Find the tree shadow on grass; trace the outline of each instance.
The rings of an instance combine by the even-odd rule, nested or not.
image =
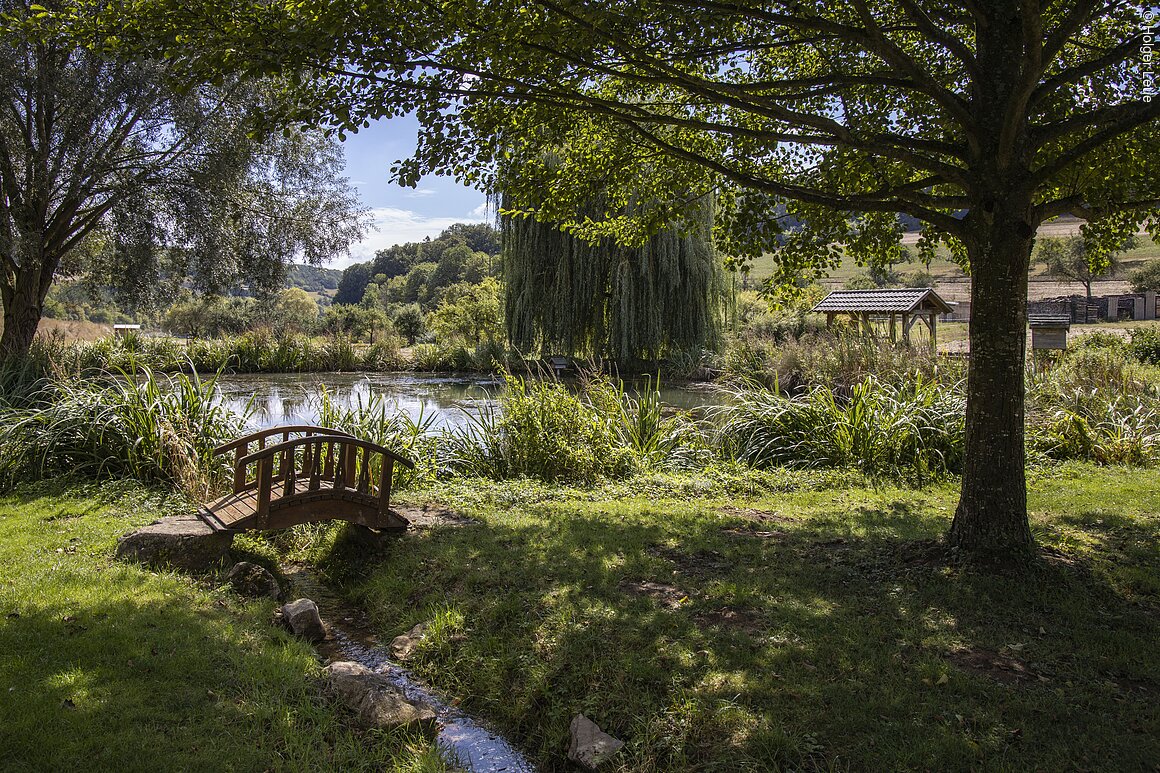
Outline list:
[[[781,538],[748,538],[727,532],[744,521],[659,512],[639,517],[572,503],[545,505],[514,519],[495,514],[486,526],[433,531],[391,545],[366,580],[353,588],[387,638],[440,613],[451,622],[420,650],[415,668],[514,735],[546,770],[563,769],[569,720],[581,711],[629,743],[625,764],[634,769],[769,769],[781,766],[887,768],[1057,767],[1099,750],[1101,761],[1130,766],[1160,752],[1160,744],[1142,729],[1157,710],[1108,683],[1108,669],[1127,669],[1140,680],[1156,670],[1155,655],[1132,664],[1120,656],[1150,650],[1158,632],[1155,623],[1124,603],[1115,608],[1121,622],[1111,624],[1091,600],[1119,598],[1096,579],[1050,563],[1025,580],[960,570],[931,559],[914,535],[930,534],[911,504],[900,502],[824,514],[810,524],[785,525]],[[963,667],[975,650],[1028,664],[1033,678],[1007,683],[984,670]]]
[[[162,601],[104,601],[51,604],[33,602],[20,611],[5,610],[0,622],[0,651],[5,652],[0,673],[0,757],[6,770],[224,770],[316,769],[333,763],[347,769],[385,769],[408,739],[379,736],[371,740],[345,726],[348,718],[337,715],[308,676],[314,656],[308,649],[277,631],[248,623],[249,612],[192,604],[188,598],[175,597]],[[156,593],[143,582],[141,590]]]

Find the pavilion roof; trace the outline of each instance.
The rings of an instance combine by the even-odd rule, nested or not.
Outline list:
[[[951,313],[951,307],[930,288],[899,288],[897,289],[847,290],[834,291],[813,308],[813,312],[868,312],[872,313],[895,312],[934,311],[940,313]]]

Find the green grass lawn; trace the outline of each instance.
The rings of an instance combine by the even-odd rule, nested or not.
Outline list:
[[[619,760],[622,770],[1151,770],[1160,762],[1160,490],[1154,471],[1068,465],[1034,473],[1029,493],[1034,530],[1046,554],[1039,568],[1023,576],[964,569],[944,561],[935,543],[948,526],[957,494],[952,485],[916,490],[809,474],[731,479],[703,476],[645,479],[591,489],[558,489],[530,483],[461,483],[409,495],[414,500],[437,499],[480,520],[480,525],[412,532],[372,562],[332,559],[322,564],[368,610],[384,637],[394,636],[422,621],[432,626],[413,664],[416,670],[509,733],[546,770],[565,770],[569,719],[581,710],[628,744]]]
[[[320,665],[311,648],[269,625],[274,602],[249,603],[216,588],[212,577],[196,579],[173,573],[155,573],[112,561],[116,536],[182,506],[179,500],[131,484],[66,488],[46,484],[0,497],[0,769],[16,771],[443,770],[442,762],[423,739],[351,730],[349,718],[321,696],[315,679]]]
[[[610,770],[1148,770],[1160,762],[1160,490],[1153,471],[1071,464],[1034,472],[1030,488],[1033,528],[1045,552],[1040,567],[1026,574],[999,574],[947,564],[937,546],[956,500],[954,486],[903,489],[843,473],[711,473],[646,477],[577,490],[527,482],[459,482],[399,495],[414,502],[439,501],[479,520],[477,525],[416,529],[374,554],[314,530],[276,544],[307,552],[367,610],[384,639],[427,620],[432,625],[411,666],[474,712],[489,718],[548,771],[565,770],[569,720],[581,710],[628,744]],[[179,500],[134,485],[28,487],[0,499],[0,768],[18,770],[439,770],[444,766],[422,739],[359,731],[318,692],[315,653],[269,624],[272,602],[245,602],[217,588],[215,578],[151,572],[111,560],[116,535],[183,505]]]

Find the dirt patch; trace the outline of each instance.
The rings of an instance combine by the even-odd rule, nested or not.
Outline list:
[[[789,535],[785,532],[776,530],[761,530],[750,528],[723,528],[722,533],[735,537],[765,539],[784,539]]]
[[[1049,681],[1046,677],[1036,673],[1026,662],[1012,656],[991,650],[971,648],[953,652],[948,655],[948,660],[957,667],[965,671],[985,676],[1005,684],[1023,684],[1035,681]]]
[[[688,601],[689,596],[686,592],[675,586],[657,582],[645,580],[646,581],[622,581],[619,586],[624,591],[633,595],[651,598],[665,608],[670,609],[676,609]]]
[[[660,545],[651,545],[646,548],[646,552],[653,556],[662,558],[675,564],[678,572],[692,576],[703,576],[720,574],[731,568],[728,560],[718,551],[702,550],[690,554]]]
[[[794,520],[773,511],[762,510],[751,508],[741,508],[733,506],[725,506],[718,509],[719,513],[726,516],[741,518],[760,523],[783,523],[787,524],[795,522]]]
[[[479,521],[469,518],[438,503],[432,502],[427,502],[420,505],[397,505],[391,508],[410,522],[412,528],[424,529],[439,527],[455,527],[471,525],[477,525]]]
[[[744,631],[753,634],[757,633],[763,629],[763,623],[759,611],[721,607],[723,608],[703,611],[693,615],[695,621],[702,626],[714,626]]]

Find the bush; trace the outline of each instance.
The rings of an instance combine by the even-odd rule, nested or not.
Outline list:
[[[1107,349],[1114,350],[1123,350],[1125,343],[1125,339],[1114,333],[1103,331],[1093,331],[1076,337],[1069,347],[1070,351]]]
[[[1152,260],[1129,274],[1129,279],[1133,292],[1140,293],[1148,291],[1160,291],[1160,260]]]
[[[1160,371],[1124,357],[1120,351],[1108,348],[1087,348],[1072,351],[1048,372],[1030,374],[1028,388],[1028,446],[1032,451],[1053,459],[1081,459],[1104,463],[1150,464],[1160,456]]]
[[[1160,365],[1160,328],[1155,327],[1133,329],[1130,334],[1130,341],[1127,348],[1133,358],[1142,363],[1154,365]]]

